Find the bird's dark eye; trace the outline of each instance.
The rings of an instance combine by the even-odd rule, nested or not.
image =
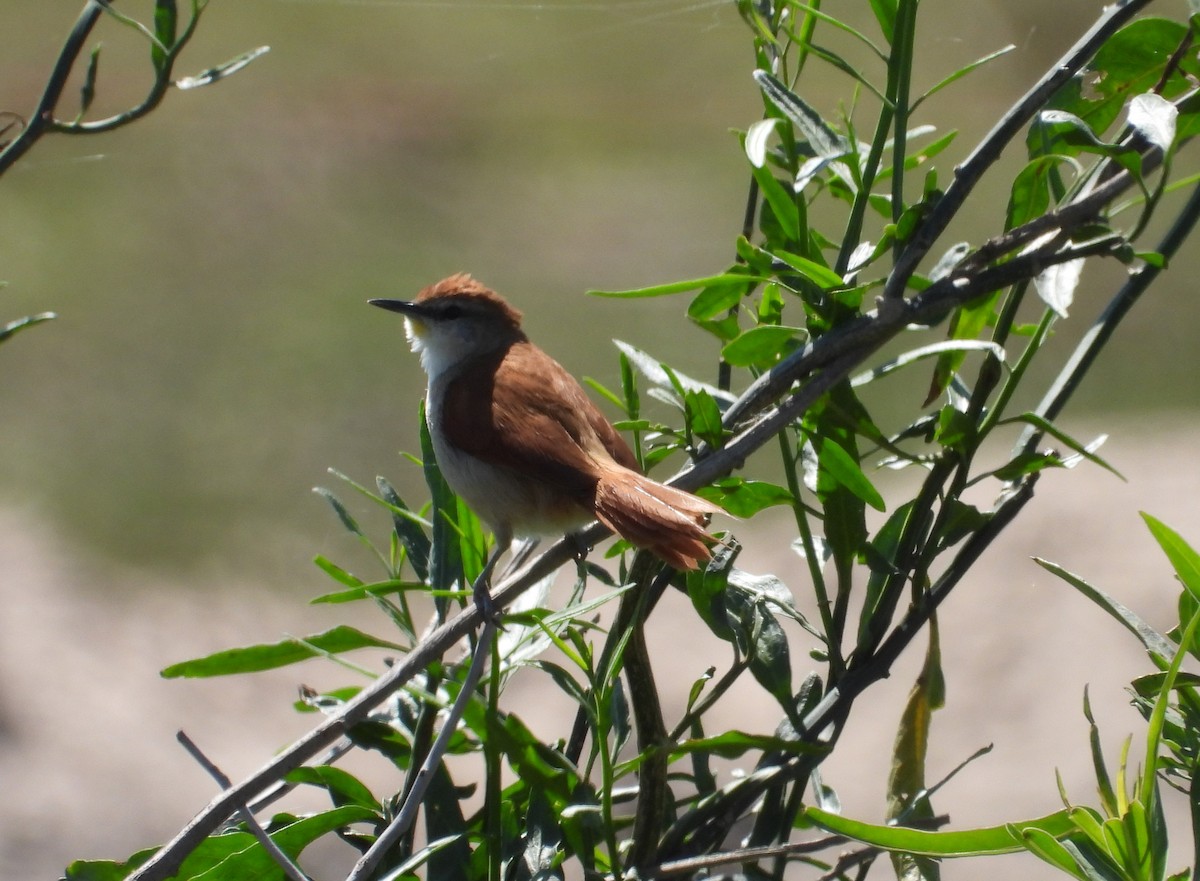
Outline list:
[[[457,304],[450,304],[441,309],[441,318],[452,320],[462,317],[464,313],[463,308]]]

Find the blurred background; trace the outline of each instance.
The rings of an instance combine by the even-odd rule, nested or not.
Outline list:
[[[403,341],[401,321],[364,305],[369,296],[403,297],[454,271],[468,270],[523,308],[529,333],[576,374],[619,384],[613,337],[630,342],[705,380],[713,375],[710,339],[680,322],[683,297],[624,303],[584,296],[587,290],[637,287],[721,271],[732,258],[749,180],[735,134],[760,116],[750,37],[731,2],[656,0],[514,3],[378,0],[213,0],[176,74],[193,74],[261,44],[271,52],[225,82],[171,95],[147,119],[104,137],[49,136],[0,181],[0,319],[53,309],[60,317],[0,346],[0,784],[11,794],[0,818],[0,875],[51,876],[73,857],[119,857],[169,836],[209,799],[213,786],[172,741],[183,726],[237,779],[309,726],[289,709],[296,683],[344,682],[343,674],[310,667],[229,683],[161,683],[161,666],[223,647],[324,629],[345,620],[347,611],[304,605],[332,585],[310,562],[318,552],[354,569],[371,563],[310,488],[320,483],[352,497],[325,469],[336,468],[367,484],[384,474],[411,500],[423,498],[420,472],[398,454],[418,449],[416,416],[425,378]],[[1062,423],[1077,436],[1113,435],[1103,453],[1131,479],[1126,485],[1092,467],[1050,476],[1012,540],[984,561],[977,584],[946,611],[963,616],[946,651],[951,686],[944,771],[992,740],[987,800],[972,780],[948,808],[956,824],[1041,815],[1057,808],[1053,768],[1076,769],[1075,797],[1089,800],[1085,730],[1077,698],[1088,681],[1114,739],[1141,728],[1118,686],[1145,668],[1131,639],[1027,561],[1035,553],[1075,569],[1164,627],[1176,590],[1135,513],[1144,507],[1196,542],[1196,363],[1193,249],[1126,323]],[[962,132],[938,163],[943,176],[1101,11],[1097,0],[925,1],[920,66],[923,86],[1010,42],[1016,50],[930,100],[914,122]],[[0,109],[28,115],[81,4],[76,0],[8,0],[0,14]],[[91,42],[103,42],[95,117],[135,103],[148,83],[146,42],[113,19],[102,21]],[[831,779],[853,815],[878,820],[894,714],[874,724]],[[977,241],[1001,228],[1007,195],[1002,171],[946,241]],[[850,112],[855,93],[847,79],[814,64],[800,91],[827,117]],[[1116,273],[1102,270],[1092,299],[1086,285],[1054,344],[1059,362],[1100,308]],[[747,568],[778,572],[805,594],[794,560],[766,534],[753,536]],[[830,34],[829,42],[881,81],[879,64]],[[829,9],[875,34],[867,3]],[[887,387],[910,412],[926,377]],[[353,502],[367,529],[382,540],[389,525],[374,509]],[[681,658],[683,690],[715,658]],[[118,8],[146,20],[154,4],[129,0]],[[898,708],[912,676],[898,669],[892,705]],[[1020,613],[1059,607],[1061,616],[1029,622]],[[1052,876],[1029,856],[1020,870]],[[873,104],[854,117],[868,128]]]

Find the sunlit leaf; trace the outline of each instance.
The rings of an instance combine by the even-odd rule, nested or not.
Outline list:
[[[748,280],[745,275],[733,273],[723,273],[716,275],[623,291],[612,291],[590,290],[586,293],[592,296],[635,299],[671,295],[722,284],[743,284]],[[764,281],[767,279],[757,278],[752,281]]]
[[[1133,97],[1129,105],[1128,124],[1139,132],[1149,142],[1165,152],[1169,150],[1174,140],[1178,111],[1174,104],[1155,93],[1147,93]]]
[[[756,70],[753,77],[768,98],[796,128],[797,132],[804,137],[816,156],[823,158],[834,158],[843,156],[849,151],[849,145],[845,138],[829,126],[816,111],[775,77],[763,70]]]
[[[1062,318],[1067,318],[1069,308],[1073,301],[1074,293],[1079,283],[1085,260],[1081,258],[1059,263],[1049,266],[1036,276],[1034,280],[1037,292],[1041,299]]]
[[[292,664],[325,654],[337,654],[363,648],[384,648],[397,651],[405,651],[406,647],[367,634],[355,628],[343,625],[299,640],[292,638],[275,643],[255,645],[225,650],[203,657],[171,665],[159,673],[165,678],[197,678],[263,671]]]
[[[1022,833],[1029,830],[1037,830],[1055,838],[1068,834],[1075,828],[1065,809],[1045,817],[996,826],[957,831],[932,831],[865,823],[810,807],[804,811],[805,817],[820,828],[887,850],[921,854],[936,857],[966,857],[1017,852],[1024,849]]]
[[[769,117],[757,121],[748,128],[744,143],[744,148],[748,159],[753,167],[762,168],[766,161],[767,142],[780,120],[775,117]]]
[[[51,320],[57,317],[56,313],[50,312],[39,313],[39,314],[25,317],[0,325],[0,342],[3,342],[18,332],[41,323]]]
[[[742,367],[755,366],[765,367],[771,365],[797,341],[801,341],[807,338],[807,330],[803,328],[774,325],[761,325],[747,330],[722,348],[721,356],[729,364]]]
[[[270,51],[270,47],[264,45],[248,51],[239,55],[227,62],[216,67],[208,69],[194,76],[179,78],[174,85],[181,90],[188,90],[210,85],[228,77],[241,70],[258,58]]]
[[[1145,512],[1140,512],[1143,519],[1170,562],[1183,586],[1196,598],[1200,600],[1200,555],[1173,529]]]

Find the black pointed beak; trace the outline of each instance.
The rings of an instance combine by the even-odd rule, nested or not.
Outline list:
[[[368,304],[390,311],[408,315],[421,316],[425,311],[422,306],[414,302],[392,299],[377,299],[369,299]]]

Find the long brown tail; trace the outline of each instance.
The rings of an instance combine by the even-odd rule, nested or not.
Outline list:
[[[692,494],[656,482],[635,472],[618,466],[603,476],[596,487],[595,510],[597,518],[616,533],[636,546],[650,551],[670,565],[682,570],[696,569],[711,557],[711,545],[717,541],[704,528],[709,515],[721,511],[719,507]]]

